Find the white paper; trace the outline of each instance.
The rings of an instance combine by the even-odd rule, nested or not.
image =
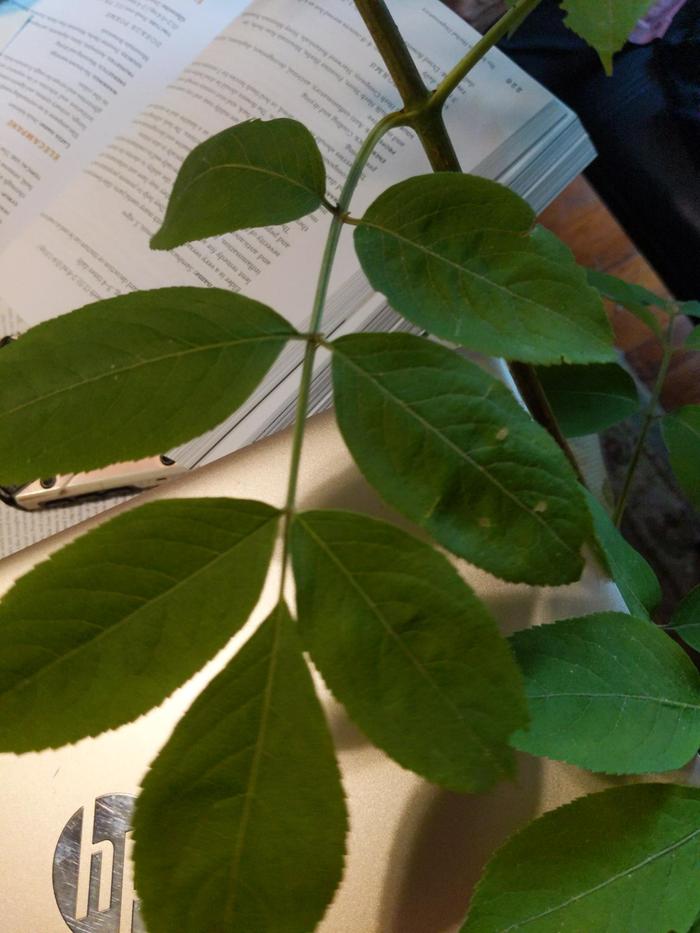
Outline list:
[[[241,0],[83,0],[41,0],[26,7],[13,1],[0,16],[0,42],[4,41],[0,63],[0,248],[13,240],[21,229],[95,156],[109,138],[129,122],[145,100],[152,99],[211,38],[246,4]]]

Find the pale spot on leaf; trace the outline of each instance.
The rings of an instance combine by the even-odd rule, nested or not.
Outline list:
[[[479,527],[487,528],[491,527],[491,522],[490,518],[486,517],[481,517],[478,521]]]
[[[534,506],[533,511],[535,512],[542,513],[548,510],[548,505],[546,501],[541,500]]]
[[[496,433],[496,439],[499,441],[505,440],[509,433],[509,429],[504,426]]]

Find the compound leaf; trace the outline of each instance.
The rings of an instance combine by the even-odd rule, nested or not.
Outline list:
[[[679,605],[673,615],[670,624],[671,629],[688,645],[696,651],[700,651],[700,586],[697,586],[687,595]]]
[[[611,577],[617,586],[630,612],[637,617],[649,619],[649,613],[660,603],[662,596],[660,584],[652,568],[640,553],[627,542],[610,519],[604,508],[588,491],[584,490],[587,503],[593,519],[595,539]]]
[[[585,272],[563,245],[553,246],[554,236],[540,231],[530,235],[534,214],[525,201],[496,182],[458,173],[438,173],[411,178],[388,189],[369,207],[355,232],[355,245],[362,266],[374,288],[384,293],[393,307],[412,322],[434,334],[488,354],[534,363],[603,362],[614,360],[612,334],[598,293],[587,285]]]
[[[595,433],[636,413],[639,409],[638,393],[633,378],[617,363],[565,366],[539,367],[537,371],[541,384],[562,431],[566,437],[576,437]]]
[[[700,405],[687,405],[665,416],[661,422],[664,439],[668,449],[671,466],[679,484],[694,506],[700,510]]]
[[[456,353],[427,340],[407,334],[357,334],[333,342],[333,382],[338,424],[351,452],[363,473],[389,503],[427,530],[446,548],[505,579],[543,584],[560,584],[578,579],[582,569],[581,546],[590,529],[590,519],[569,464],[547,433],[534,423],[501,383]]]
[[[513,754],[507,743],[509,734],[527,722],[519,674],[506,645],[487,611],[440,553],[407,533],[385,523],[349,512],[303,512],[294,521],[292,544],[299,622],[304,642],[327,684],[369,738],[405,767],[454,790],[472,791],[484,789],[513,770]]]
[[[586,796],[542,816],[515,835],[494,856],[476,890],[462,933],[488,933],[525,928],[532,933],[576,933],[611,930],[657,933],[689,930],[700,909],[700,887],[696,881],[700,854],[700,789],[666,784],[643,784],[614,788]]]
[[[137,292],[95,303],[36,326],[0,352],[0,481],[9,485],[47,476],[107,466],[115,462],[159,454],[216,426],[235,410],[257,386],[295,330],[270,308],[246,297],[223,290],[180,287]]]
[[[150,242],[153,249],[170,249],[188,242],[247,228],[285,223],[301,217],[320,207],[325,193],[325,170],[322,157],[312,134],[299,122],[286,118],[267,121],[250,120],[227,129],[204,141],[187,156],[175,181],[162,226]]]
[[[69,544],[18,581],[0,603],[0,749],[21,752],[68,743],[130,721],[162,701],[219,650],[248,617],[259,596],[266,575],[276,533],[278,512],[261,502],[228,499],[187,499],[150,503],[119,516]]]
[[[566,24],[597,51],[608,75],[612,73],[612,56],[623,47],[638,20],[645,15],[652,5],[653,0],[579,0],[563,0],[563,8],[568,14],[565,20]]]
[[[179,724],[145,778],[135,813],[135,876],[145,920],[151,933],[185,930],[194,933],[309,933],[321,918],[341,878],[347,820],[341,783],[330,736],[287,608],[280,604],[229,664],[201,694]]]
[[[682,649],[660,629],[646,621],[623,614],[609,612],[538,626],[511,636],[511,644],[524,677],[531,719],[529,730],[516,733],[511,740],[515,747],[530,753],[564,761],[592,770],[618,774],[664,771],[682,767],[694,756],[700,744],[700,674]]]

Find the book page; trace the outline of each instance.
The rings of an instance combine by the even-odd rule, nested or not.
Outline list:
[[[167,253],[149,251],[148,241],[161,222],[176,171],[193,146],[226,127],[251,118],[293,117],[305,123],[315,134],[326,163],[329,196],[336,197],[356,151],[373,124],[384,114],[401,106],[399,97],[351,0],[256,0],[171,82],[167,90],[115,135],[114,139],[0,258],[0,310],[17,315],[30,325],[89,302],[138,289],[180,284],[227,288],[266,302],[303,330],[308,320],[330,215],[322,210],[293,223],[231,234],[184,246]],[[452,101],[446,116],[464,169],[475,169],[543,113],[550,113],[553,97],[495,50],[482,62]],[[477,33],[436,0],[392,0],[391,7],[427,82],[434,85],[479,37]],[[405,127],[385,136],[370,159],[352,212],[357,214],[388,185],[430,168],[418,142]],[[201,461],[245,416],[249,419],[238,435],[248,439],[266,431],[267,424],[256,422],[256,409],[279,384],[290,385],[303,348],[294,344],[280,357],[269,377],[242,409],[209,435],[177,450],[178,460],[189,466]],[[349,232],[342,239],[324,323],[334,329],[375,299],[356,261]]]
[[[329,195],[336,195],[359,145],[378,118],[401,103],[351,0],[256,0],[129,126],[116,133],[113,141],[0,259],[0,299],[32,324],[93,300],[134,290],[177,284],[214,286],[238,290],[270,304],[301,327],[309,311],[329,216],[322,211],[289,225],[232,234],[164,253],[150,252],[147,241],[160,224],[176,171],[192,147],[214,133],[246,119],[291,116],[307,124],[317,138],[327,166]],[[496,51],[485,59],[457,94],[447,116],[464,169],[472,169],[551,102],[551,96]],[[434,84],[479,36],[436,0],[394,0],[392,11],[413,45],[423,73]],[[405,128],[384,137],[371,158],[354,209],[357,213],[393,181],[430,169],[418,143]],[[349,235],[345,236],[333,281],[336,294],[358,270]],[[347,313],[370,296],[359,288],[358,295],[342,294],[328,311]],[[32,288],[26,289],[24,275],[31,274]]]
[[[0,248],[12,240],[27,221],[38,214],[71,178],[97,154],[114,132],[126,125],[143,106],[143,101],[154,97],[208,41],[246,5],[241,0],[84,0],[5,0],[0,7]]]

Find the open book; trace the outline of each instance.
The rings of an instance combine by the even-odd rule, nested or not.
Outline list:
[[[129,291],[172,285],[214,286],[239,290],[271,306],[303,331],[309,316],[329,216],[322,211],[288,225],[240,232],[160,253],[150,252],[147,240],[159,228],[176,171],[191,148],[215,132],[249,118],[293,117],[305,123],[316,136],[325,159],[330,197],[337,193],[356,150],[372,125],[385,113],[400,106],[399,97],[351,0],[140,0],[10,0],[0,6],[0,244],[0,337],[18,333],[34,324],[90,302]],[[450,101],[445,118],[463,169],[506,183],[540,211],[591,159],[594,150],[573,113],[495,50],[483,60]],[[292,420],[302,346],[290,345],[249,401],[221,426],[167,454],[183,469],[206,463],[285,426]],[[428,84],[435,84],[479,36],[438,0],[392,0],[389,5]],[[347,236],[342,239],[323,327],[329,334],[406,326],[367,285]],[[399,128],[382,139],[368,165],[352,211],[357,215],[387,186],[430,167],[413,133]],[[0,557],[110,506],[110,502],[93,503],[26,514],[0,504]],[[331,401],[327,362],[319,353],[312,393],[312,412]]]

